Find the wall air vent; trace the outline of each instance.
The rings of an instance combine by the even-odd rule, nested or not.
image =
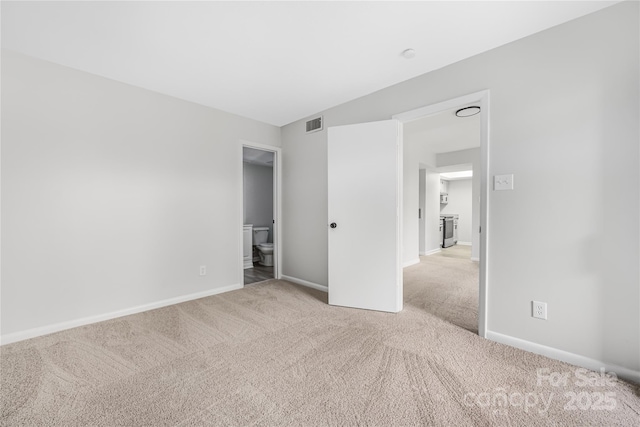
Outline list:
[[[310,120],[306,122],[306,133],[310,133],[318,131],[323,129],[323,117],[321,116],[314,119]]]

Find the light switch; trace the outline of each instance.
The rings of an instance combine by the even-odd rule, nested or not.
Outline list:
[[[506,175],[494,175],[494,191],[507,190],[514,190],[513,178],[513,174]]]

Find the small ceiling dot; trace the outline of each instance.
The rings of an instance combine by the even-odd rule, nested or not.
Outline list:
[[[414,49],[408,48],[410,49],[407,49],[402,52],[402,56],[407,59],[411,59],[415,57],[416,56],[416,52]]]

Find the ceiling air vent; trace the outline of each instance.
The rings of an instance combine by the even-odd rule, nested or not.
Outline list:
[[[321,116],[314,119],[310,120],[306,122],[306,133],[316,132],[317,131],[322,130],[323,126],[323,117]]]

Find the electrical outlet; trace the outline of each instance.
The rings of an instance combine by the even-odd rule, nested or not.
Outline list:
[[[205,276],[206,274],[206,266],[202,265],[204,266],[200,266],[200,276]]]
[[[547,320],[547,303],[543,302],[536,301],[532,301],[532,317]]]
[[[514,190],[513,179],[513,174],[506,175],[494,175],[494,191],[507,190]]]

